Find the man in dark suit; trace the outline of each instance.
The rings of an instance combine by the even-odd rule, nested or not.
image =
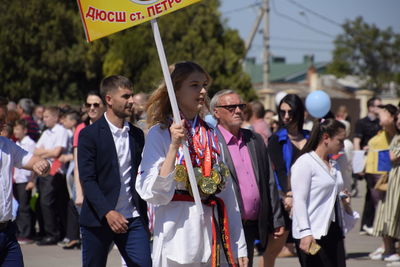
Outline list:
[[[218,122],[217,129],[219,140],[223,142],[222,152],[225,157],[227,165],[231,173],[235,190],[241,213],[243,226],[248,250],[249,266],[252,266],[253,259],[254,241],[259,238],[262,249],[266,248],[269,235],[278,238],[284,234],[284,221],[279,197],[270,165],[268,156],[265,144],[261,136],[249,130],[240,128],[243,121],[243,110],[245,107],[239,95],[231,90],[224,90],[217,93],[211,101],[211,109]]]
[[[79,137],[78,150],[78,169],[84,193],[84,200],[80,216],[80,221],[82,232],[82,252],[83,266],[106,266],[108,251],[113,240],[128,266],[151,266],[147,211],[146,203],[140,198],[135,189],[135,182],[144,142],[144,133],[124,120],[132,114],[133,97],[132,84],[125,76],[109,76],[102,81],[100,91],[108,110],[101,118],[91,125],[82,130]]]

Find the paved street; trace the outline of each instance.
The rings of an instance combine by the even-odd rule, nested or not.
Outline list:
[[[55,246],[45,247],[39,247],[35,245],[26,245],[22,247],[24,256],[25,266],[30,267],[73,267],[82,265],[81,264],[80,256],[81,250],[67,251]],[[374,250],[380,243],[380,239],[367,236],[360,236],[358,232],[359,226],[358,224],[347,236],[346,241],[346,246],[349,259],[348,258],[347,265],[349,267],[382,267],[387,265],[383,262],[379,261],[372,261],[368,259],[368,253]],[[353,199],[353,206],[360,214],[362,209],[365,184],[363,183],[359,183],[359,187],[360,193],[358,198]],[[295,267],[300,266],[296,258],[290,258],[288,259],[278,259],[276,266],[279,267]],[[109,257],[107,266],[121,266],[120,257],[117,250],[113,250]]]

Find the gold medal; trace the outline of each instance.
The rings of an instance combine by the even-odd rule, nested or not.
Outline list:
[[[174,176],[175,181],[180,182],[186,182],[188,179],[188,174],[184,165],[179,164],[175,166],[175,178]]]
[[[199,182],[199,186],[201,190],[204,194],[210,195],[214,194],[217,190],[217,185],[211,177],[202,177]]]
[[[195,168],[193,168],[194,173],[196,180],[197,183],[199,183],[199,182],[203,176],[201,168],[197,167]]]
[[[221,174],[220,176],[219,172],[214,169],[212,169],[210,176],[210,178],[214,181],[216,185],[219,185],[220,184],[222,179],[221,178]]]
[[[221,162],[220,164],[219,162],[220,168],[221,175],[225,178],[228,178],[230,176],[230,172],[228,168],[225,164]]]

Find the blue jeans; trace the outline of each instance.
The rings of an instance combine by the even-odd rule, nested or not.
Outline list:
[[[140,217],[128,219],[128,229],[127,233],[121,234],[117,234],[112,231],[109,226],[93,227],[87,227],[83,226],[81,227],[82,239],[82,259],[84,267],[99,267],[106,266],[107,258],[110,246],[113,240],[117,246],[128,267],[134,266],[147,267],[151,267],[151,258],[149,236],[140,218]]]
[[[7,228],[0,232],[0,266],[5,267],[22,267],[24,266],[23,262],[23,258],[22,254],[21,249],[16,239],[16,226],[15,222],[13,222],[8,224]]]

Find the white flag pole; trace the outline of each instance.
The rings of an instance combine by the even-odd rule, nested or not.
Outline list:
[[[164,50],[158,26],[157,19],[151,20],[151,24],[159,57],[164,77],[166,84],[171,105],[173,113],[174,121],[175,123],[180,124],[181,122],[181,118],[178,107],[174,90]],[[194,198],[199,214],[203,216],[203,209],[198,189],[188,148],[186,142],[183,142],[183,151],[187,169],[189,175],[189,179]]]

